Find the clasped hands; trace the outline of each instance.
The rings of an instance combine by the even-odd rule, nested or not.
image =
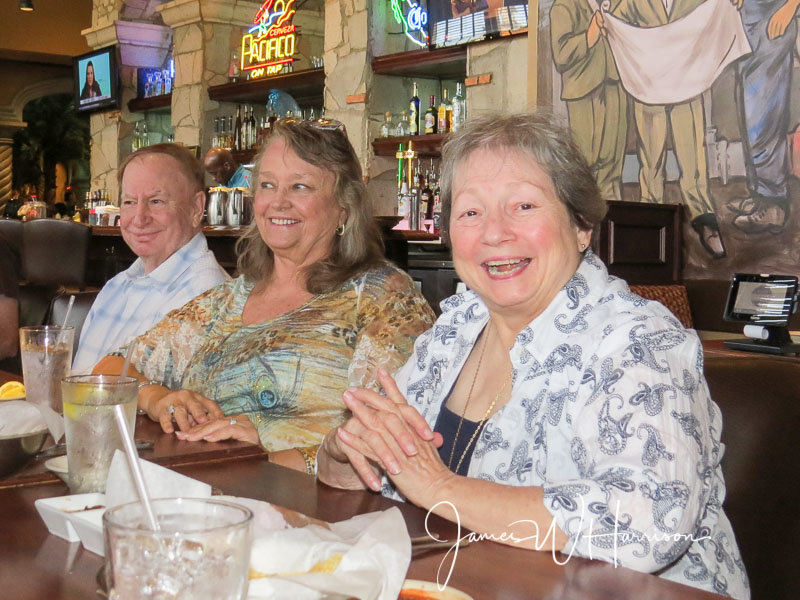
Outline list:
[[[138,402],[152,420],[159,422],[164,432],[174,433],[178,439],[189,441],[203,440],[212,442],[233,439],[256,444],[260,443],[257,430],[251,420],[245,415],[226,416],[217,403],[202,395],[189,390],[172,391],[162,386],[152,386],[145,389]]]
[[[344,393],[343,398],[346,405],[353,413],[353,417],[325,438],[325,449],[333,460],[343,463],[348,462],[363,483],[374,491],[381,491],[381,473],[385,472],[400,492],[409,500],[420,506],[426,506],[437,490],[454,476],[441,459],[437,450],[442,444],[441,434],[433,432],[418,411],[409,405],[399,390],[393,378],[381,368],[378,372],[378,379],[386,393],[385,397],[371,390],[351,388]]]

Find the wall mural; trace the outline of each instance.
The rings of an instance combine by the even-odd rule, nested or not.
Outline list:
[[[733,272],[768,272],[800,275],[800,216],[790,208],[800,193],[800,84],[798,74],[797,0],[599,0],[542,0],[540,7],[540,65],[552,65],[552,69],[540,69],[540,88],[552,94],[553,109],[567,118],[577,140],[593,167],[606,198],[648,202],[683,203],[687,223],[684,236],[684,277],[688,279],[728,279]]]

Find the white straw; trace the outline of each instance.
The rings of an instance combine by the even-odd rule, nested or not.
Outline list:
[[[61,344],[65,329],[67,326],[68,320],[75,301],[75,296],[73,293],[70,297],[67,309],[62,323],[60,332],[59,332],[57,341],[56,346]]]
[[[155,516],[145,482],[139,463],[138,456],[133,439],[128,429],[122,404],[116,402],[114,409],[116,421],[123,443],[130,468],[148,524],[152,530],[159,532],[160,528]],[[126,377],[136,343],[135,339],[130,343],[123,366],[121,377]]]

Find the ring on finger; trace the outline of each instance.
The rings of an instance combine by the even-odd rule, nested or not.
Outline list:
[[[173,404],[171,404],[167,406],[167,411],[169,414],[174,416],[175,410],[175,408]]]
[[[237,420],[233,417],[231,417],[229,421],[230,426],[231,425],[235,425],[237,424]]]

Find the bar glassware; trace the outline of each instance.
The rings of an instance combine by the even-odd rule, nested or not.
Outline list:
[[[35,404],[48,407],[59,413],[62,412],[61,380],[70,375],[73,345],[74,328],[53,326],[28,326],[20,328],[20,352],[27,400]]]
[[[138,383],[135,378],[110,375],[82,375],[63,378],[62,385],[68,469],[68,483],[71,493],[104,492],[110,464],[116,449],[125,450],[116,425],[114,410],[115,404],[123,404],[129,432],[134,433],[138,391]]]
[[[119,600],[169,598],[176,600],[242,600],[247,596],[253,513],[247,508],[230,502],[210,499],[168,498],[151,500],[161,530],[155,532],[147,527],[143,506],[139,501],[107,509],[103,517],[106,579],[111,597]]]

